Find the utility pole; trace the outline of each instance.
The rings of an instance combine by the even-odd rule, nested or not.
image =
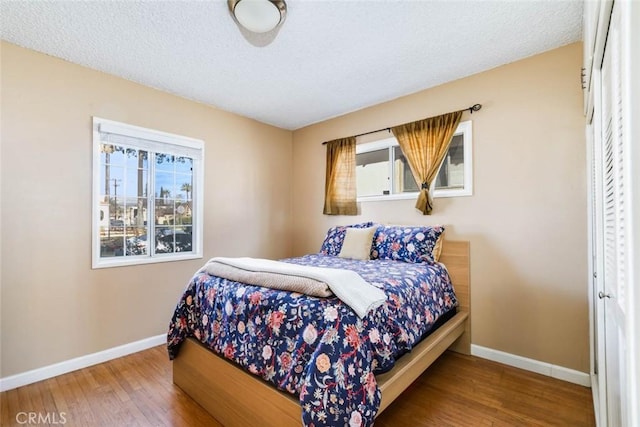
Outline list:
[[[114,191],[114,218],[118,217],[117,216],[117,188],[121,185],[117,182],[122,180],[121,179],[113,178],[112,181],[113,181]],[[108,231],[108,239],[110,239],[111,223],[111,218],[109,218]],[[107,187],[107,191],[109,191],[108,188],[110,187]]]
[[[114,197],[115,211],[116,216],[117,214],[117,191],[118,185],[119,187],[118,181],[121,181],[121,179],[117,179],[115,178],[113,179],[114,185],[113,183],[114,189]]]

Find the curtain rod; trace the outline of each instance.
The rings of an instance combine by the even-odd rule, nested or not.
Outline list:
[[[375,133],[383,131],[390,131],[392,127],[385,127],[387,128],[383,128],[376,130],[367,132],[355,135],[352,137],[357,137]],[[475,111],[479,111],[482,107],[482,105],[480,104],[474,104],[473,106],[459,110],[456,111],[463,111],[463,112],[468,110],[471,114]],[[325,145],[330,141],[326,141],[321,144]]]

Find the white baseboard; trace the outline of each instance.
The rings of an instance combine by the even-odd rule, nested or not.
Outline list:
[[[166,333],[91,354],[0,379],[0,392],[12,389],[47,379],[124,356],[166,343]],[[472,355],[515,367],[566,381],[588,387],[591,386],[590,376],[586,373],[535,360],[472,344],[471,349]]]
[[[0,379],[0,392],[12,389],[47,379],[80,369],[101,363],[137,352],[166,343],[166,334],[162,334],[112,348],[102,351],[72,359],[51,365],[6,377]]]
[[[533,372],[587,387],[591,387],[591,380],[589,374],[559,366],[548,363],[535,360],[488,348],[472,344],[471,347],[471,354],[475,356]]]

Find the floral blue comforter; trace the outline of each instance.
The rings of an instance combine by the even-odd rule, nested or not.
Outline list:
[[[285,260],[292,263],[354,270],[370,283],[385,290],[388,296],[386,303],[361,319],[346,305],[336,298],[321,298],[242,284],[199,272],[194,275],[178,303],[170,324],[168,334],[168,350],[171,360],[178,354],[181,342],[192,335],[217,353],[235,362],[250,372],[274,384],[278,388],[300,397],[303,424],[307,426],[334,425],[364,426],[373,424],[381,398],[374,374],[390,370],[398,357],[411,349],[431,328],[435,321],[458,304],[446,269],[436,263],[409,263],[387,260],[360,261],[316,254]]]

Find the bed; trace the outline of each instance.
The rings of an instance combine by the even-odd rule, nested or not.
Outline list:
[[[447,348],[468,354],[470,349],[469,294],[469,242],[444,241],[440,263],[408,264],[391,260],[363,261],[345,259],[321,253],[285,260],[290,263],[308,264],[356,270],[364,279],[385,290],[389,296],[383,307],[361,318],[336,298],[318,298],[271,289],[267,290],[209,275],[202,270],[193,277],[174,313],[168,336],[169,353],[173,360],[173,381],[225,426],[264,425],[269,426],[332,425],[368,425]],[[439,308],[426,308],[419,304],[428,300],[447,301]],[[455,287],[455,295],[448,293],[451,281]],[[405,276],[416,286],[405,286]],[[390,316],[388,308],[399,310]],[[224,293],[227,301],[217,300]]]

